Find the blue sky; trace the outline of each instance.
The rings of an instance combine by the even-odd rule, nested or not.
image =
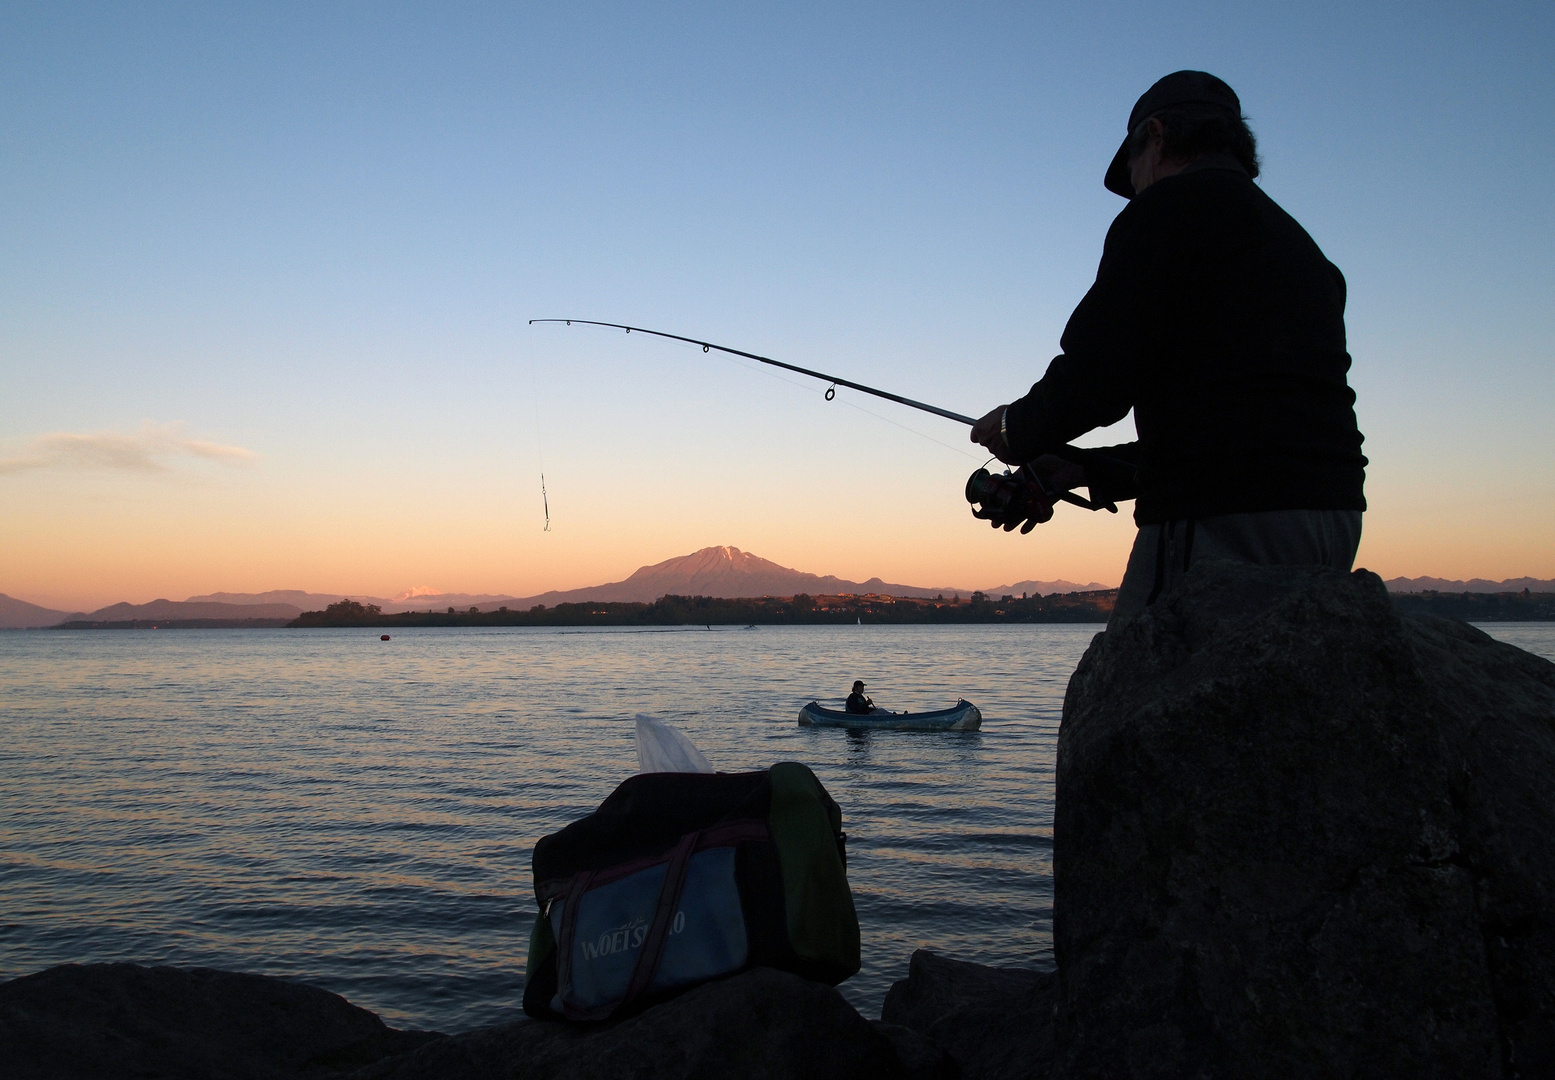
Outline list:
[[[1555,576],[1555,277],[1545,129],[1555,109],[1555,10],[1548,5],[783,5],[88,5],[11,3],[0,18],[0,405],[0,591],[59,604],[282,586],[391,594],[414,585],[523,594],[617,578],[642,563],[725,542],[816,573],[974,587],[1033,577],[1116,582],[1133,531],[1127,519],[1068,513],[1027,539],[984,531],[969,518],[959,490],[976,459],[958,426],[845,393],[828,405],[819,390],[667,343],[526,323],[533,316],[593,317],[702,336],[977,414],[1023,393],[1055,351],[1066,316],[1090,283],[1107,225],[1123,204],[1099,183],[1134,99],[1159,75],[1188,66],[1214,71],[1235,86],[1262,142],[1265,190],[1299,219],[1348,278],[1352,378],[1371,465],[1361,562],[1387,575]],[[541,460],[552,500],[553,531],[540,532]]]

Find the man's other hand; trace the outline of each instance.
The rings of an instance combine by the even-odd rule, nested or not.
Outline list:
[[[1044,454],[1027,464],[1027,468],[1050,488],[1065,491],[1087,485],[1086,473],[1082,467],[1052,454]]]
[[[1007,406],[1000,405],[978,420],[971,429],[970,441],[983,446],[998,459],[1008,465],[1017,466],[1023,464],[1010,448],[1002,431],[1002,424]]]

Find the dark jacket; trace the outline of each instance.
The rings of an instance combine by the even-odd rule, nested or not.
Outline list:
[[[864,694],[857,692],[852,692],[845,702],[845,712],[852,714],[866,714],[871,712],[873,707],[871,701]]]
[[[1137,497],[1135,518],[1139,525],[1227,513],[1293,509],[1363,510],[1364,457],[1346,374],[1350,365],[1344,330],[1345,280],[1299,224],[1262,191],[1230,156],[1213,155],[1151,185],[1118,215],[1108,232],[1096,280],[1073,313],[1044,377],[1006,412],[1006,437],[1023,460],[1030,460],[1094,428],[1120,421],[1133,408],[1138,441],[1106,450],[1137,465],[1137,474],[1111,490],[1112,498]]]

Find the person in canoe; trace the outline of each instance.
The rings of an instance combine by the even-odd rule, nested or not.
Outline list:
[[[871,698],[865,696],[863,692],[866,684],[860,680],[856,680],[852,686],[852,691],[846,700],[845,711],[851,714],[868,714],[876,710]]]

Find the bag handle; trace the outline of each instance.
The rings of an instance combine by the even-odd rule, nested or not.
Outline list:
[[[586,891],[591,880],[595,875],[593,871],[582,871],[572,877],[566,884],[560,894],[548,902],[541,914],[541,918],[548,917],[551,904],[559,902],[563,905],[560,932],[557,936],[557,988],[565,988],[571,986],[573,949],[577,923],[576,909]],[[569,1007],[564,1003],[564,1012],[570,1012]]]
[[[684,834],[669,855],[654,912],[623,997],[619,1001],[592,1009],[580,1008],[563,999],[563,1015],[571,1021],[606,1020],[645,991],[656,974],[673,920],[680,904],[691,856],[707,847],[769,838],[769,826],[760,821],[735,821]],[[576,934],[578,907],[590,886],[621,877],[623,866],[601,871],[582,871],[567,879],[550,881],[537,885],[537,894],[543,892],[563,905],[560,932],[557,936],[557,987],[564,993],[571,985],[573,946]]]
[[[590,1021],[607,1019],[635,999],[647,988],[656,972],[681,896],[690,859],[701,838],[700,831],[684,835],[671,853],[656,901],[654,915],[641,947],[625,992],[618,1001],[591,1009],[580,1008],[563,998],[563,1014],[569,1020]],[[595,873],[583,871],[572,878],[563,901],[562,933],[558,942],[557,987],[564,988],[571,986],[572,949],[577,925],[577,909]]]
[[[665,877],[660,890],[654,915],[635,965],[625,994],[617,1008],[624,1007],[647,989],[657,971],[666,941],[681,899],[689,862],[701,839],[701,832],[687,833],[676,846],[666,869]]]

